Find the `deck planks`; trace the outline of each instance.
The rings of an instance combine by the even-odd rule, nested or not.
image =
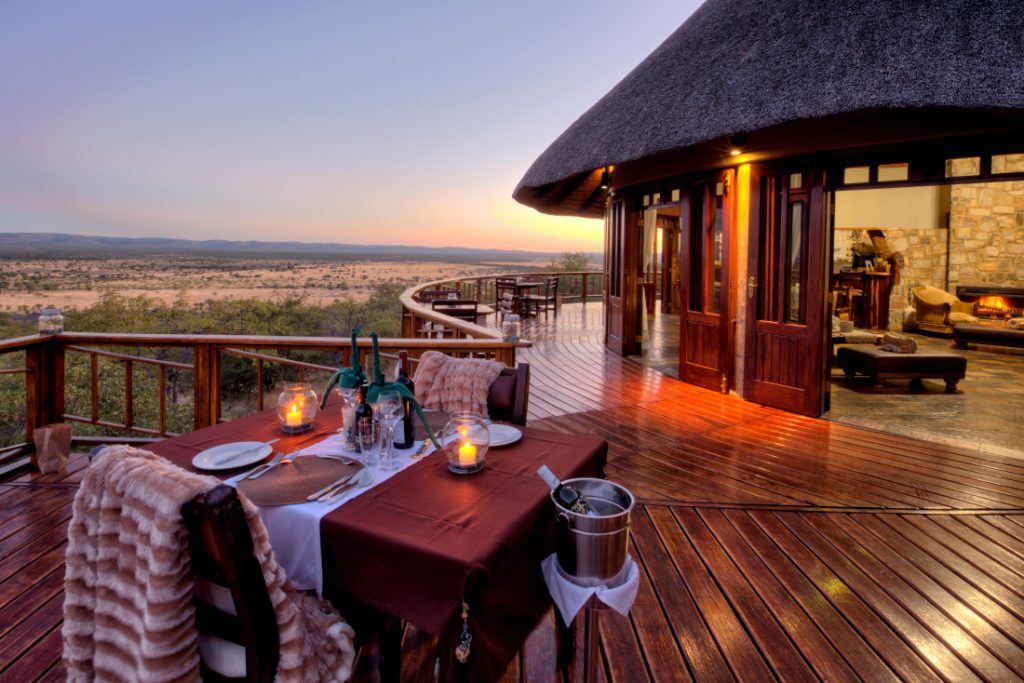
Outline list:
[[[630,615],[601,614],[601,679],[611,683],[641,681],[833,681],[1024,680],[1024,461],[789,414],[677,382],[637,363],[607,353],[591,326],[600,320],[600,306],[586,306],[527,321],[524,334],[537,341],[519,357],[532,365],[529,423],[554,431],[597,434],[609,441],[608,477],[630,488],[640,500],[633,517],[631,552],[642,570],[639,594]],[[0,681],[63,680],[60,645],[64,536],[85,457],[77,454],[63,474],[42,476],[19,473],[0,485]],[[557,615],[553,613],[538,627],[502,680],[517,683],[559,680],[555,641]],[[402,646],[406,680],[431,680],[434,639],[409,626]],[[355,681],[375,681],[372,646],[357,669]]]

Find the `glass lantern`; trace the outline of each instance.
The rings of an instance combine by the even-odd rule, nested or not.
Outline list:
[[[289,434],[300,433],[311,429],[313,421],[318,409],[318,402],[316,394],[308,383],[286,384],[278,399],[277,412],[282,432]]]
[[[46,307],[41,312],[38,319],[38,330],[40,334],[58,334],[63,332],[63,326],[64,318],[60,311],[53,307]]]
[[[454,412],[439,435],[439,440],[446,453],[449,471],[458,474],[469,474],[480,471],[484,465],[484,459],[490,444],[490,433],[486,420],[477,412]]]
[[[515,342],[519,340],[520,332],[520,316],[515,313],[509,313],[504,316],[501,327],[504,341],[509,342]]]

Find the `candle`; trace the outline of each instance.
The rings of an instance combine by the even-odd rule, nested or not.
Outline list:
[[[459,465],[465,467],[473,467],[476,463],[477,449],[471,442],[465,441],[459,450]]]
[[[286,426],[291,427],[297,427],[303,425],[303,415],[299,408],[298,404],[293,403],[286,414]]]

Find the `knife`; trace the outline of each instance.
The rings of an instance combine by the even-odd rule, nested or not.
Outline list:
[[[212,459],[212,463],[215,465],[223,465],[241,457],[248,455],[260,449],[265,446],[275,444],[280,438],[276,438],[274,439],[257,445],[238,452],[226,454],[217,458]]]
[[[343,476],[322,489],[308,496],[307,497],[307,501],[314,501],[333,489],[347,483],[364,470],[360,469],[355,472]]]

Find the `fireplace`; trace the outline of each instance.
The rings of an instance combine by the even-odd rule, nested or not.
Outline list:
[[[973,286],[957,286],[956,296],[963,302],[973,302],[975,306],[974,314],[979,317],[998,318],[1021,316],[1024,311],[1024,288],[996,287],[985,285]]]

